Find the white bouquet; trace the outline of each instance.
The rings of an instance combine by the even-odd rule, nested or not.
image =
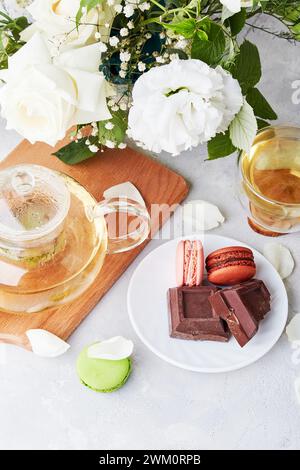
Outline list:
[[[207,142],[209,159],[219,158],[241,150],[248,151],[258,129],[278,117],[256,86],[261,78],[261,65],[257,47],[248,41],[239,43],[238,34],[254,16],[264,11],[278,18],[287,26],[288,32],[273,34],[296,40],[300,39],[299,2],[271,0],[138,0],[40,0],[7,2],[3,0],[0,15],[0,78],[3,84],[0,90],[1,115],[7,120],[7,128],[16,130],[31,142],[42,141],[53,146],[69,132],[70,142],[55,153],[64,162],[76,163],[91,157],[105,146],[112,148],[125,148],[127,136],[144,148],[156,152],[166,151],[174,155]],[[20,11],[28,3],[26,17]],[[10,12],[7,6],[9,2],[13,8]]]

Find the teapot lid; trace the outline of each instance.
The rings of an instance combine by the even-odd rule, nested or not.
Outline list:
[[[62,178],[54,171],[38,165],[25,164],[8,168],[0,172],[0,238],[14,242],[38,239],[54,231],[64,220],[69,210],[70,204],[70,194]]]

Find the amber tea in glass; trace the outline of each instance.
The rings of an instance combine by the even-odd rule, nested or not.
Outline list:
[[[300,128],[294,127],[282,126],[280,127],[269,127],[262,130],[257,134],[249,153],[243,153],[240,162],[241,177],[240,190],[241,200],[249,215],[251,226],[268,235],[273,235],[300,231]]]

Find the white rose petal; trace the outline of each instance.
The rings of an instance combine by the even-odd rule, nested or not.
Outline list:
[[[32,0],[1,0],[0,3],[1,10],[3,10],[8,13],[9,17],[16,18],[22,16],[26,16],[29,18],[30,16],[26,10],[26,8],[31,2],[32,4]]]
[[[41,37],[41,35],[37,33],[32,38],[30,42],[30,46],[26,45],[8,59],[8,69],[6,70],[0,71],[0,78],[2,78],[2,73],[5,72],[4,80],[14,79],[17,81],[18,78],[20,78],[25,70],[32,66],[46,64],[51,64],[51,58],[49,50],[46,43]]]
[[[134,346],[132,341],[126,339],[120,336],[116,336],[108,340],[96,343],[90,346],[87,353],[88,357],[96,359],[116,360],[120,360],[125,359],[131,356],[133,351]]]
[[[70,347],[70,345],[57,336],[50,332],[42,329],[31,329],[26,331],[26,334],[30,342],[33,352],[37,355],[43,357],[56,357],[61,355],[65,353]]]
[[[111,187],[104,192],[103,195],[106,200],[121,197],[126,198],[137,202],[141,205],[145,207],[145,202],[141,194],[137,188],[130,182],[126,182]]]
[[[291,275],[294,269],[295,263],[291,253],[288,248],[278,243],[269,243],[264,246],[263,255],[270,261],[278,272],[282,279],[284,279]]]
[[[224,132],[239,111],[243,103],[242,93],[238,82],[220,67],[213,69],[200,60],[188,59],[190,60],[174,60],[169,64],[159,67],[154,67],[139,77],[134,86],[132,95],[133,101],[129,114],[128,125],[128,136],[141,143],[149,150],[156,152],[166,151],[174,155],[208,141],[220,132]]]
[[[8,62],[8,69],[0,72],[0,78],[5,81],[5,85],[0,89],[0,102],[2,115],[7,121],[7,129],[14,129],[31,142],[41,141],[53,146],[64,137],[68,129],[74,124],[85,124],[93,121],[106,120],[112,118],[105,101],[110,91],[103,75],[98,71],[101,55],[96,44],[66,51],[53,59],[51,57],[44,38],[40,33],[36,33],[29,42],[10,58]]]
[[[225,221],[225,219],[218,208],[218,207],[206,201],[200,200],[196,200],[186,203],[183,207],[183,218],[184,224],[192,225],[194,232],[209,230],[217,227]]]
[[[300,344],[300,315],[299,313],[294,316],[288,325],[286,329],[286,333],[290,342],[292,343],[296,343]]]
[[[108,39],[106,24],[110,30],[115,14],[114,7],[109,5],[106,1],[101,2],[96,8],[92,8],[87,12],[86,8],[82,9],[83,14],[78,29],[76,26],[76,15],[80,5],[80,0],[34,0],[32,4],[28,7],[28,11],[35,21],[35,22],[21,33],[21,39],[26,42],[30,40],[34,33],[38,31],[42,33],[51,46],[57,40],[60,44],[60,51],[75,47],[79,47],[96,41],[97,37],[94,35],[98,32]],[[119,4],[121,0],[115,0]]]
[[[62,53],[57,57],[53,60],[54,64],[59,66],[65,69],[76,69],[87,72],[94,73],[98,72],[99,68],[99,64],[101,61],[101,52],[99,49],[99,44],[98,43],[66,51]]]

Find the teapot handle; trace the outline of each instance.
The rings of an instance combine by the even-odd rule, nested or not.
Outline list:
[[[144,242],[150,233],[150,215],[146,207],[133,200],[124,197],[120,197],[101,201],[94,207],[92,217],[105,217],[107,226],[108,236],[108,253],[111,254],[125,252],[130,250],[138,246]]]

